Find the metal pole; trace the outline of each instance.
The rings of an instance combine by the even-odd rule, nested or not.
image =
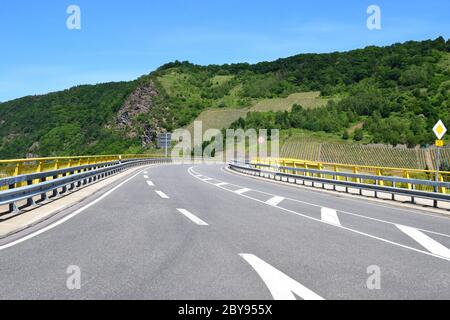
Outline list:
[[[165,158],[169,157],[168,156],[168,135],[170,134],[166,133],[165,138]]]
[[[436,181],[438,182],[440,181],[439,177],[440,179],[440,173],[439,175],[440,167],[440,149],[442,148],[438,147],[437,148],[437,159],[436,163],[437,161],[436,176]]]

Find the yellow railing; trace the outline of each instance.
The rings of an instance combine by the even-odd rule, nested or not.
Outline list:
[[[256,158],[252,160],[262,164],[268,165],[299,168],[338,172],[366,174],[376,176],[387,176],[409,178],[435,181],[437,171],[414,169],[387,167],[365,166],[309,161],[285,158]],[[450,172],[442,171],[439,176],[440,181],[450,182]],[[354,179],[354,182],[365,183],[370,183],[374,184],[375,180],[365,179]],[[431,187],[423,186],[416,186],[417,190],[430,191],[434,191]],[[339,179],[340,178],[332,175],[317,174],[321,178]],[[414,187],[410,184],[405,184],[396,187],[401,187],[409,189]],[[443,193],[447,193],[448,189],[442,188],[439,191]],[[384,185],[383,181],[379,180],[377,184]],[[304,175],[312,175],[309,173],[304,173]],[[287,173],[288,173],[288,170],[283,170]]]
[[[19,159],[9,160],[0,160],[0,179],[3,178],[25,174],[37,173],[42,172],[80,166],[103,163],[131,159],[155,157],[163,157],[160,155],[151,155],[141,154],[137,155],[133,154],[128,154],[126,155],[111,155],[89,156],[58,157],[40,158]]]

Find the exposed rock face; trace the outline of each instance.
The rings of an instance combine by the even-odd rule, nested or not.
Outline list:
[[[126,100],[124,104],[118,113],[117,117],[119,126],[125,127],[130,125],[132,123],[132,119],[141,114],[148,113],[152,105],[152,101],[154,97],[158,95],[158,93],[155,88],[152,81],[147,85],[142,85],[137,88]]]
[[[139,134],[137,127],[142,127],[142,133],[140,136],[142,144],[144,147],[151,143],[154,138],[154,132],[148,123],[141,123],[135,119],[140,115],[149,113],[153,105],[153,100],[158,94],[153,82],[151,81],[138,87],[126,100],[122,107],[118,112],[117,117],[117,126],[122,129],[127,129],[127,136],[131,138],[136,138]]]
[[[156,133],[148,124],[144,124],[143,128],[143,132],[141,136],[141,142],[143,147],[147,147],[151,142],[152,141],[154,141],[156,137]]]

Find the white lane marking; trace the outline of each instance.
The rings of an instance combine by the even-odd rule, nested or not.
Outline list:
[[[154,191],[162,198],[165,199],[169,199],[169,195],[168,197],[164,192],[158,190]]]
[[[252,190],[247,188],[243,188],[235,191],[234,192],[241,195],[247,192],[248,192]]]
[[[449,249],[441,244],[415,228],[410,227],[401,225],[396,225],[398,229],[399,229],[410,237],[416,241],[422,246],[434,254],[445,257],[450,259],[450,249]]]
[[[144,171],[144,174],[148,174],[148,171]]]
[[[148,175],[144,175],[145,180],[146,179],[149,179],[149,176]]]
[[[217,187],[228,185],[228,183],[222,182],[214,185],[217,186],[219,186]]]
[[[366,203],[363,204],[367,204],[373,206],[390,209],[390,210],[406,212],[409,214],[413,213],[414,214],[426,216],[433,218],[442,219],[448,220],[448,217],[419,211],[416,209],[406,209],[398,207],[385,205],[374,202]],[[395,223],[388,221],[380,220],[344,211],[340,211],[340,212],[361,217],[391,224],[395,225]],[[266,179],[265,183],[266,182],[274,184],[281,186],[282,185],[286,187],[296,187],[289,184],[282,184]],[[301,189],[306,193],[314,193],[312,194],[322,193],[322,190],[305,189]],[[349,198],[344,199],[347,201],[357,202],[357,203],[361,204],[363,200],[357,199]],[[226,167],[221,167],[221,171],[227,175],[236,176],[236,175],[223,169]],[[436,232],[431,231],[417,228],[422,231],[430,232],[448,237],[450,237],[450,235],[441,234]],[[243,177],[254,180],[254,177],[243,175]],[[303,202],[308,205],[315,206],[321,206],[311,203]],[[302,202],[294,199],[289,199],[295,201]]]
[[[357,234],[376,240],[396,246],[419,253],[441,259],[445,260],[450,261],[450,258],[446,258],[442,256],[431,253],[430,252],[418,249],[405,245],[373,235],[343,226],[334,226],[336,227]],[[301,217],[311,220],[329,225],[325,222],[319,219],[291,210],[284,208],[280,206],[277,206],[278,209]],[[261,203],[268,205],[264,201],[245,195],[241,195],[242,197]],[[192,169],[195,167],[190,167],[188,170],[189,174],[194,177],[196,172]],[[223,187],[217,187],[225,191],[232,192],[233,191]],[[212,185],[214,184],[208,183]]]
[[[243,259],[251,265],[261,278],[273,296],[274,300],[296,300],[294,293],[305,300],[325,300],[323,298],[304,286],[254,255],[250,254],[239,254]]]
[[[339,214],[340,213],[357,217],[386,224],[395,225],[399,224],[394,222],[375,218],[362,215],[342,210],[338,210]],[[448,221],[448,217],[442,217],[428,214],[414,211],[408,211],[403,209],[380,205],[374,203],[370,203],[370,205],[375,206],[381,207],[394,210],[403,211],[431,217],[442,218]],[[284,199],[307,205],[320,208],[323,206],[316,204],[307,202],[287,197]],[[450,235],[429,230],[418,227],[413,227],[421,231],[441,236],[445,237],[450,238]],[[262,191],[256,191],[266,195],[272,196],[276,196],[275,195]],[[230,172],[224,171],[222,166],[221,171],[229,175],[233,175]],[[316,193],[321,191],[302,190],[310,193],[312,192]],[[242,189],[242,186],[234,184],[229,183],[229,184]],[[360,202],[360,201],[349,198],[345,200],[352,200],[355,202]],[[293,187],[290,185],[283,185],[287,187]],[[267,183],[273,183],[272,181],[268,180]],[[253,179],[251,177],[244,176],[249,179]],[[275,184],[279,185],[278,183]]]
[[[322,208],[321,211],[321,217],[322,221],[323,221],[330,224],[338,226],[341,226],[336,210],[328,208]]]
[[[276,206],[284,200],[285,198],[277,196],[274,196],[274,197],[266,201],[267,204],[274,206]]]
[[[154,186],[154,183],[151,181],[147,181],[147,184],[152,187]]]
[[[204,226],[208,226],[208,224],[201,219],[196,216],[188,211],[189,210],[183,209],[177,209],[177,210],[193,222],[197,224],[197,225]]]
[[[0,251],[8,248],[28,240],[33,238],[60,225],[81,213],[92,206],[96,204],[105,198],[125,184],[134,178],[142,173],[142,170],[131,177],[121,183],[115,187],[105,193],[101,196],[95,200],[77,210],[61,219],[43,228],[24,237],[4,245],[0,247]]]
[[[214,179],[209,178],[205,178],[201,180],[206,181],[210,181]]]

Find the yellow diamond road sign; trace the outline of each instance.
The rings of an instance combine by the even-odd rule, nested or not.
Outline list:
[[[447,129],[444,124],[440,119],[433,129],[434,132],[436,136],[439,140],[441,140],[447,131]]]

